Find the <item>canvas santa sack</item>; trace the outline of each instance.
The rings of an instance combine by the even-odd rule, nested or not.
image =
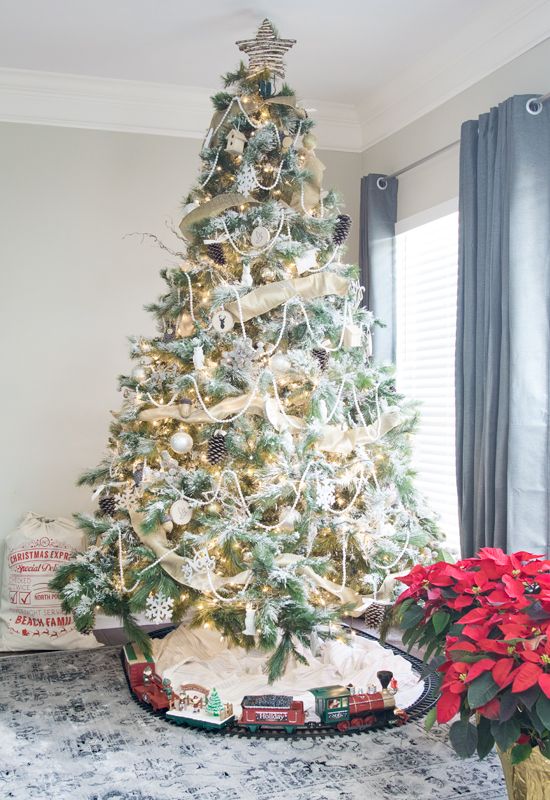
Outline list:
[[[65,563],[77,552],[86,549],[85,535],[68,519],[48,519],[29,513],[24,518],[19,528],[7,536],[3,543],[3,565],[0,598],[0,651],[71,649],[87,649],[100,646],[93,634],[83,635],[76,630],[72,616],[62,610],[59,595],[48,588],[48,584],[59,565]]]

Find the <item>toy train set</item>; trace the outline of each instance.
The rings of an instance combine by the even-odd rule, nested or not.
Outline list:
[[[209,730],[256,733],[271,731],[292,734],[299,732],[356,732],[389,725],[401,725],[408,719],[407,712],[396,707],[397,684],[391,671],[378,671],[377,676],[382,689],[370,685],[366,691],[357,690],[352,686],[335,685],[312,688],[298,697],[279,694],[247,695],[242,698],[240,715],[235,713],[231,703],[223,703],[216,690],[192,683],[182,684],[176,691],[168,678],[157,676],[153,659],[145,656],[135,644],[127,644],[123,650],[124,665],[130,688],[136,700],[158,714],[164,714],[169,722]],[[302,696],[307,694],[313,702],[307,707]]]

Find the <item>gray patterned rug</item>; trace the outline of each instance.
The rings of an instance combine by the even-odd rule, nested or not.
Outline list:
[[[317,740],[254,740],[220,736],[171,726],[141,710],[130,698],[117,647],[78,653],[42,653],[0,659],[0,798],[19,800],[276,800],[367,800],[389,798],[412,800],[502,800],[506,797],[498,761],[494,755],[484,762],[459,760],[447,744],[444,731],[425,733],[420,722],[384,732]]]

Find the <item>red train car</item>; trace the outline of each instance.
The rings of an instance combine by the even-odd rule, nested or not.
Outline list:
[[[253,732],[264,727],[284,729],[287,733],[291,733],[299,726],[305,726],[305,718],[304,705],[302,701],[294,700],[292,696],[280,695],[255,695],[244,697],[241,704],[242,708],[242,714],[238,724],[247,728]]]
[[[141,701],[151,705],[157,711],[162,711],[169,710],[171,706],[170,697],[167,690],[167,686],[159,676],[152,672],[145,671],[143,675],[143,684],[134,686],[134,692]]]
[[[124,646],[123,653],[124,666],[131,689],[138,685],[143,685],[143,671],[148,667],[154,669],[154,659],[150,656],[146,656],[138,645],[134,643],[129,643]]]

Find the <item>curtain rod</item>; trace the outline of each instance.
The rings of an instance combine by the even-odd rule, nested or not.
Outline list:
[[[377,184],[378,188],[383,190],[387,188],[387,180],[401,175],[420,166],[441,154],[455,147],[461,142],[459,138],[408,165],[386,176],[382,176],[377,179]],[[542,110],[544,103],[550,100],[550,92],[538,97],[534,97],[529,99],[526,104],[526,108],[529,113],[533,115],[538,115]]]

